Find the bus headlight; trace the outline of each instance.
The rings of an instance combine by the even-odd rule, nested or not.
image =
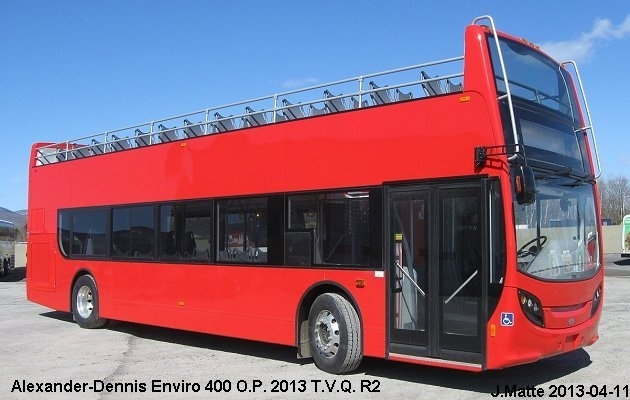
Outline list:
[[[591,313],[591,318],[596,313],[598,309],[601,302],[601,297],[602,287],[600,284],[593,295]]]
[[[544,323],[543,312],[540,300],[533,295],[523,290],[518,289],[519,303],[522,310],[528,319],[535,324],[539,326],[544,327]]]

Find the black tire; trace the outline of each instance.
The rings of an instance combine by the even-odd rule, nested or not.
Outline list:
[[[361,326],[357,312],[350,302],[341,295],[334,293],[324,293],[316,298],[311,307],[309,314],[309,343],[311,351],[316,366],[324,371],[335,374],[347,373],[356,369],[359,365],[362,359]]]
[[[73,287],[72,296],[72,308],[73,318],[80,327],[89,329],[102,328],[109,320],[99,317],[99,307],[98,292],[95,280],[91,275],[83,275],[78,278]]]

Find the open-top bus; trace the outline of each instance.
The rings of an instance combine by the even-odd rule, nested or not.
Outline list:
[[[6,220],[0,220],[0,275],[3,276],[7,275],[15,266],[15,255],[16,229],[14,223]]]
[[[530,42],[496,31],[493,20],[485,15],[466,28],[464,55],[249,100],[57,143],[34,143],[30,160],[27,293],[30,300],[58,310],[71,312],[81,328],[97,328],[114,319],[295,346],[299,357],[312,357],[319,368],[336,374],[354,370],[364,356],[476,371],[525,363],[590,345],[597,340],[603,289],[595,137],[576,65],[556,62]]]

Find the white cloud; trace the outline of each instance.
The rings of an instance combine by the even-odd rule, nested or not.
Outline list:
[[[318,84],[319,80],[315,78],[303,78],[299,79],[289,79],[282,83],[282,87],[285,89],[289,90],[293,89],[302,88],[313,85]]]
[[[586,61],[593,55],[596,46],[599,41],[624,39],[630,37],[630,15],[628,15],[622,23],[618,25],[614,25],[609,19],[597,19],[595,22],[591,31],[583,33],[577,38],[572,40],[542,43],[540,47],[554,58],[560,61],[571,60],[582,62]]]

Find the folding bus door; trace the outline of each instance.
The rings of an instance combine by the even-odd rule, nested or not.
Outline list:
[[[471,182],[426,185],[410,187],[392,187],[388,189],[389,297],[389,328],[390,354],[432,358],[476,364],[481,364],[482,340],[485,325],[483,276],[487,275],[486,268],[487,227],[483,189],[483,181],[476,180]]]

